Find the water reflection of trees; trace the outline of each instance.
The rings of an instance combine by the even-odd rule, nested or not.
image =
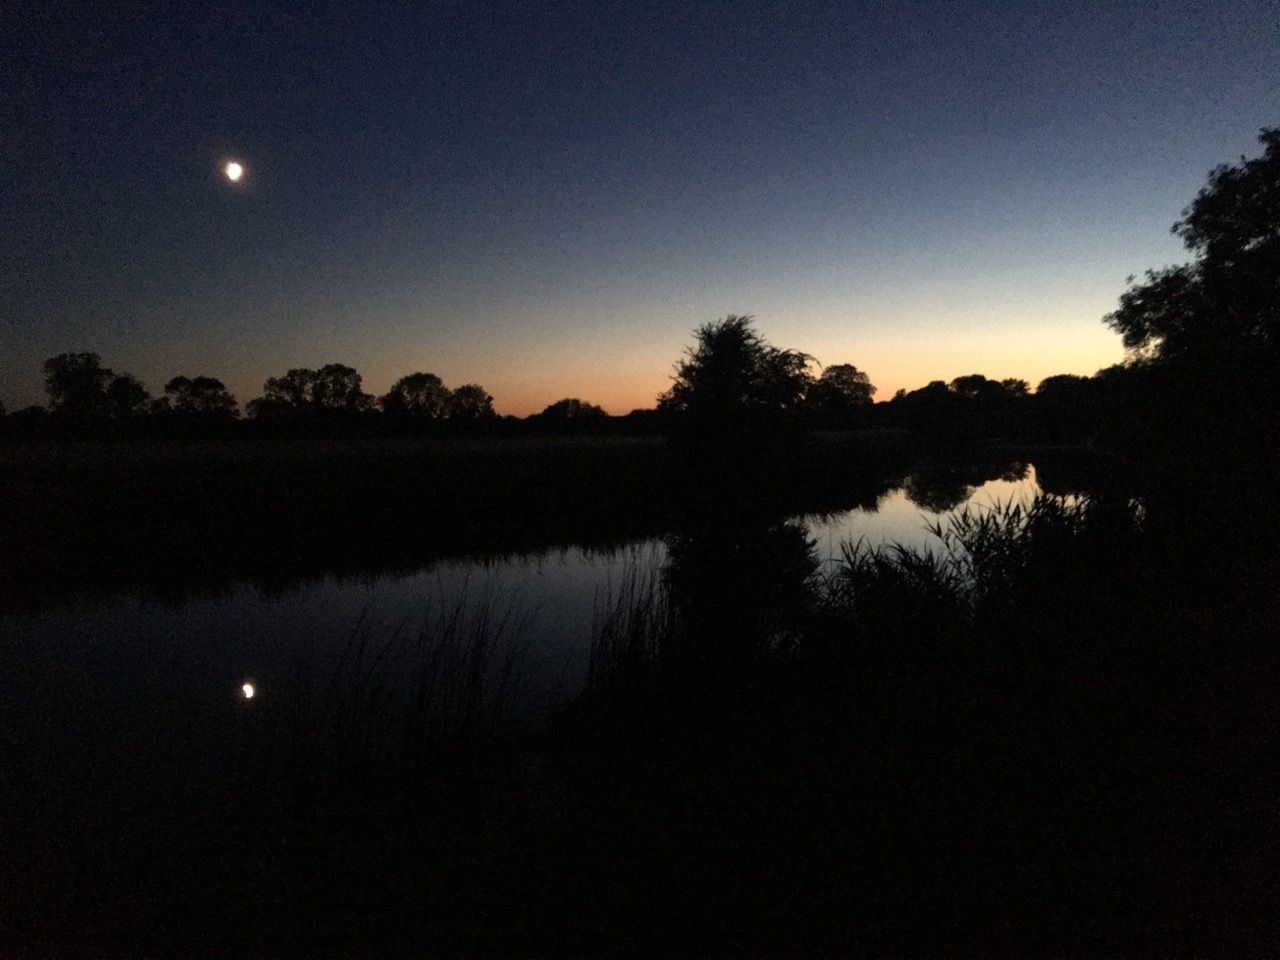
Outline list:
[[[973,463],[950,461],[926,461],[916,465],[910,474],[904,478],[903,488],[909,501],[922,508],[935,513],[943,513],[955,509],[971,497],[976,488],[985,483],[996,480],[1015,482],[1025,479],[1029,471],[1027,463],[1022,461],[996,461]]]
[[[951,454],[911,462],[909,453],[832,445],[800,448],[794,457],[746,476],[715,463],[700,471],[673,469],[659,446],[631,448],[577,441],[527,450],[496,449],[436,466],[396,447],[373,457],[356,448],[327,457],[298,448],[272,461],[268,447],[244,463],[229,462],[207,476],[174,457],[107,466],[76,462],[57,474],[54,464],[25,478],[15,474],[11,508],[0,528],[0,610],[38,609],[79,595],[100,597],[134,589],[176,604],[248,582],[271,592],[289,591],[331,577],[404,576],[443,560],[498,561],[571,545],[608,549],[635,541],[669,536],[673,552],[694,582],[709,584],[709,596],[732,596],[731,585],[715,582],[735,567],[769,597],[767,559],[789,570],[784,541],[801,535],[799,525],[781,518],[875,510],[878,500],[901,487],[914,505],[938,513],[956,508],[987,481],[1026,479],[1026,462]],[[1048,492],[1095,491],[1116,465],[1101,456],[1084,465],[1075,451],[1044,458],[1036,451],[1037,477]],[[338,474],[335,463],[349,454],[360,475]]]
[[[1132,493],[1133,483],[1127,479],[1122,465],[1114,457],[1104,454],[1072,450],[1068,451],[1038,452],[1035,461],[1037,483],[1044,492],[1060,496],[1095,495],[1111,492],[1118,487],[1121,493],[1128,495]]]
[[[787,642],[799,632],[810,607],[812,578],[819,564],[805,525],[798,520],[720,514],[707,517],[667,537],[668,561],[663,573],[677,622],[677,654],[710,663],[757,653]]]

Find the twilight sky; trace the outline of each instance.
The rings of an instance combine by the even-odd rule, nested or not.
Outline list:
[[[885,400],[897,389],[974,372],[1036,381],[1055,372],[1091,373],[1124,357],[1118,338],[1101,323],[1132,272],[1186,259],[1168,228],[1216,164],[1256,154],[1259,127],[1280,124],[1280,11],[1275,2],[1056,2],[493,3],[469,2],[170,6],[124,14],[35,3],[0,15],[0,400],[10,409],[42,400],[40,361],[64,350],[91,350],[158,393],[173,374],[218,376],[245,402],[289,366],[354,365],[374,394],[416,369],[487,387],[499,412],[522,415],[575,395],[619,413],[652,404],[697,325],[730,313],[752,313],[770,342],[866,369]],[[233,158],[246,167],[235,186],[220,171]]]

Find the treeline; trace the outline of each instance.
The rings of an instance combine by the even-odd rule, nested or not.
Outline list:
[[[7,413],[0,405],[0,436],[14,438],[169,438],[255,436],[419,436],[660,435],[690,430],[699,441],[718,436],[750,440],[788,427],[792,433],[816,429],[906,429],[939,441],[1003,440],[1054,445],[1090,443],[1121,447],[1202,427],[1234,371],[1143,358],[1106,368],[1090,377],[1064,374],[1044,378],[1034,389],[1022,379],[995,380],[976,373],[897,392],[888,402],[872,402],[876,389],[866,374],[849,364],[834,365],[813,377],[806,355],[771,347],[752,330],[750,318],[732,316],[695,331],[699,345],[656,406],[617,417],[580,398],[564,398],[525,418],[497,415],[491,395],[478,383],[449,388],[435,374],[419,372],[403,376],[380,398],[363,391],[361,374],[337,362],[315,369],[297,368],[265,381],[263,394],[242,406],[219,379],[206,375],[173,377],[155,397],[132,374],[112,372],[95,353],[64,353],[43,363],[48,404]],[[770,363],[793,369],[761,374]]]
[[[329,435],[350,436],[553,433],[616,433],[653,432],[654,411],[638,411],[627,417],[611,417],[601,407],[576,398],[562,399],[529,418],[497,415],[490,393],[473,382],[449,389],[435,373],[417,372],[402,377],[380,398],[364,391],[362,376],[355,368],[334,362],[316,369],[296,368],[265,382],[262,395],[241,405],[220,379],[210,376],[176,376],[166,383],[162,394],[154,397],[135,376],[105,368],[98,353],[62,353],[43,362],[48,404],[31,406],[8,414],[0,404],[0,434],[15,437],[128,438],[253,435]]]
[[[672,389],[661,397],[656,407],[614,417],[597,405],[578,398],[564,398],[525,418],[497,415],[491,395],[478,383],[450,388],[435,374],[419,371],[402,377],[381,397],[365,392],[359,371],[335,362],[316,369],[296,368],[265,382],[262,395],[241,405],[220,379],[206,375],[172,377],[156,397],[132,374],[113,372],[96,353],[63,353],[43,364],[48,402],[8,413],[0,405],[0,434],[12,437],[161,437],[259,435],[558,435],[663,434],[692,422],[717,431],[769,429],[779,418],[801,429],[890,428],[968,439],[1001,438],[1060,443],[1090,439],[1106,429],[1140,377],[1136,366],[1110,368],[1091,378],[1063,374],[1043,380],[1033,394],[1025,380],[991,380],[979,373],[931,383],[915,391],[899,390],[889,402],[873,403],[876,391],[867,374],[850,364],[831,365],[814,377],[811,357],[769,346],[752,330],[750,317],[731,317],[696,331],[699,344]],[[775,376],[761,374],[772,363]]]
[[[1161,397],[1157,389],[1158,372],[1153,365],[1137,362],[1105,368],[1091,377],[1063,373],[1043,379],[1032,392],[1029,383],[1020,379],[992,380],[978,373],[960,377],[948,382],[934,381],[914,391],[899,390],[889,402],[876,407],[878,425],[916,430],[941,438],[972,439],[1000,438],[1032,443],[1125,445],[1153,426],[1153,417],[1159,417]]]

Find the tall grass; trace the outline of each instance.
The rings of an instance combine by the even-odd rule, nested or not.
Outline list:
[[[828,581],[827,600],[856,614],[863,608],[892,607],[905,616],[923,610],[942,611],[968,619],[998,612],[1010,612],[1039,582],[1051,577],[1064,581],[1096,571],[1107,550],[1120,551],[1141,531],[1143,508],[1138,500],[1102,500],[1081,496],[1067,497],[1042,493],[1026,501],[1009,500],[985,506],[967,504],[955,513],[926,524],[937,544],[923,549],[896,544],[873,545],[864,540],[844,545],[839,573]]]
[[[403,622],[380,636],[364,614],[350,632],[336,661],[321,678],[314,651],[303,651],[277,699],[283,702],[286,765],[307,776],[329,774],[381,783],[391,774],[398,779],[411,779],[442,755],[475,749],[511,734],[522,723],[528,649],[522,638],[530,623],[517,611],[514,598],[500,599],[489,586],[476,595],[464,588],[457,596],[435,602],[416,626]]]
[[[589,690],[608,689],[624,679],[630,679],[657,666],[670,646],[674,627],[670,592],[656,557],[637,555],[632,556],[625,566],[619,583],[597,597],[594,611],[587,683]]]

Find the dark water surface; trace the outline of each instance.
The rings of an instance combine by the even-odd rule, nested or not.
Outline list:
[[[423,683],[427,722],[451,737],[471,723],[531,718],[572,698],[588,677],[594,641],[608,617],[671,574],[673,543],[688,566],[721,564],[723,528],[709,536],[675,534],[606,547],[560,546],[521,556],[434,562],[411,574],[325,577],[283,589],[247,583],[221,587],[214,595],[179,599],[142,589],[68,601],[63,593],[25,611],[0,614],[0,672],[5,680],[0,709],[8,774],[0,782],[18,847],[8,856],[40,875],[40,864],[57,864],[57,890],[67,893],[66,864],[149,859],[105,845],[135,843],[173,810],[201,809],[205,796],[221,796],[256,765],[298,762],[315,730],[337,730],[357,751],[372,757],[397,749],[376,741],[404,715],[410,685]],[[783,554],[808,551],[821,576],[850,541],[928,543],[927,525],[966,503],[980,510],[995,502],[1030,498],[1039,490],[1033,467],[1002,467],[1006,479],[925,483],[915,478],[879,496],[875,509],[857,508],[784,522]],[[762,571],[767,593],[777,560],[749,523],[746,541],[767,547],[744,566],[750,593]],[[171,854],[152,851],[148,857],[168,862]]]
[[[354,555],[307,553],[273,526],[248,546],[276,545],[268,564],[215,564],[155,578],[172,559],[154,539],[149,563],[121,565],[119,578],[79,579],[99,541],[79,527],[69,565],[12,582],[0,618],[0,864],[0,955],[318,955],[390,941],[406,955],[495,953],[598,955],[616,940],[621,909],[634,937],[679,944],[683,927],[703,930],[708,945],[739,929],[736,953],[787,954],[793,938],[869,948],[811,953],[975,953],[1005,928],[1031,932],[1064,901],[1069,924],[1044,936],[1053,943],[1124,955],[1128,937],[1182,945],[1187,905],[1206,901],[1252,944],[1275,848],[1272,756],[1275,619],[1264,615],[1273,566],[1229,562],[1241,536],[1215,541],[1184,521],[1195,485],[1142,494],[1142,526],[1115,525],[1101,508],[1081,535],[1053,541],[1020,606],[995,610],[977,633],[921,592],[833,624],[813,583],[833,574],[850,543],[941,548],[931,529],[964,508],[980,512],[1037,496],[1097,493],[1092,506],[1134,505],[1126,478],[1038,450],[1036,465],[1002,458],[901,468],[784,502],[728,482],[704,498],[624,524],[573,536],[572,521],[505,553],[451,558],[426,536],[381,565],[373,538]],[[629,646],[628,614],[671,646]],[[364,527],[334,524],[311,534],[343,546]],[[644,657],[673,649],[681,670]],[[737,910],[725,928],[715,910]]]
[[[463,631],[482,628],[498,641],[498,656],[520,674],[522,700],[544,706],[573,693],[585,677],[593,638],[601,618],[631,585],[659,575],[667,559],[667,540],[657,536],[608,548],[554,547],[527,556],[436,562],[412,574],[328,577],[293,588],[269,590],[250,584],[236,584],[215,597],[167,601],[137,590],[103,598],[59,602],[35,612],[0,616],[8,678],[17,683],[17,701],[82,716],[111,709],[138,696],[172,699],[178,689],[188,710],[197,714],[238,696],[243,682],[253,681],[260,704],[281,680],[304,668],[311,677],[326,677],[350,664],[362,642],[365,663],[376,657],[384,644],[440,631],[445,623]],[[927,526],[966,506],[981,510],[995,503],[1027,501],[1040,491],[1033,466],[1020,478],[996,479],[931,498],[908,483],[879,497],[875,507],[801,518],[820,564],[838,561],[843,545],[861,540],[926,547],[934,540]]]

